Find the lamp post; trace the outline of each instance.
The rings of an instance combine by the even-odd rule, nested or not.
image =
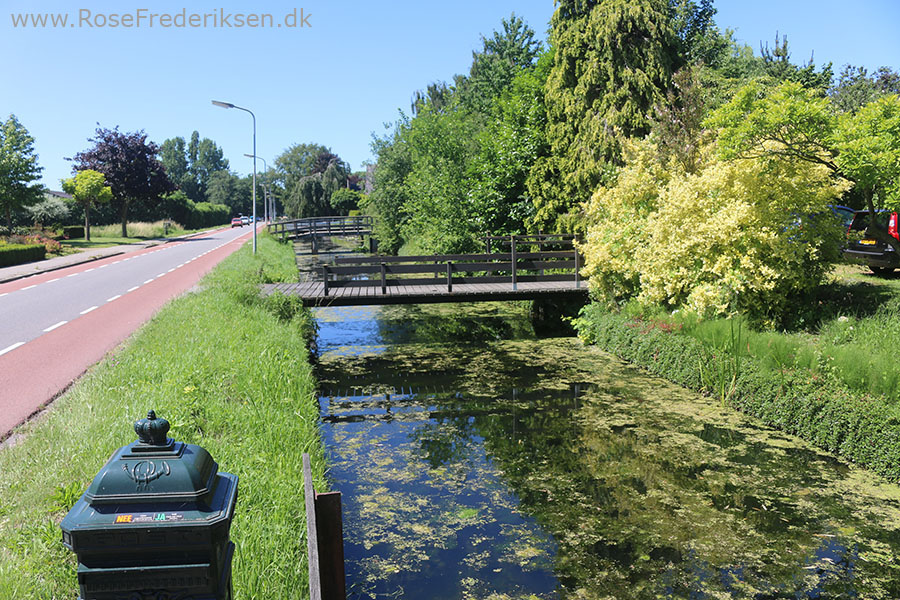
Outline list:
[[[264,221],[268,223],[270,219],[269,201],[268,199],[269,195],[268,190],[266,183],[263,183],[264,195]],[[265,173],[268,174],[268,170],[267,163],[264,158],[260,157],[255,157],[254,155],[245,153],[244,156],[252,158],[258,158],[263,161],[264,165]]]
[[[252,200],[253,207],[252,214],[252,240],[253,254],[257,253],[257,234],[256,211],[256,125],[256,121],[254,113],[248,109],[229,103],[213,100],[211,104],[224,108],[235,108],[247,112],[251,115],[253,122],[253,154],[254,158],[253,167],[253,177]]]

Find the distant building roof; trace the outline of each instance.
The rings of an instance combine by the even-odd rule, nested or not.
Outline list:
[[[71,195],[61,191],[45,190],[44,192],[45,196],[49,196],[54,197],[66,199],[72,199]]]

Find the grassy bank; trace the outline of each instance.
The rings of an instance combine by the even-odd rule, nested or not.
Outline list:
[[[308,312],[289,300],[261,301],[255,293],[258,281],[296,278],[292,249],[262,236],[256,258],[246,246],[206,277],[198,290],[173,301],[135,335],[125,347],[103,361],[54,404],[47,415],[22,429],[23,440],[0,452],[0,599],[41,598],[76,598],[75,558],[62,547],[58,523],[115,449],[136,439],[131,424],[152,408],[172,423],[171,437],[206,447],[223,470],[240,476],[238,504],[231,537],[238,546],[233,570],[236,598],[298,598],[307,594],[301,463],[301,453],[311,452],[318,485],[323,486],[324,463],[318,432],[318,412],[306,341],[311,325]]]
[[[613,313],[598,305],[587,306],[576,324],[581,338],[681,385],[713,395],[723,403],[757,416],[767,423],[800,436],[826,450],[836,452],[895,481],[900,481],[900,408],[898,404],[896,354],[900,316],[900,297],[890,282],[870,281],[862,284],[848,279],[833,282],[823,293],[816,312],[819,317],[804,330],[792,332],[757,332],[739,319],[700,322],[680,315],[650,314],[625,311]]]

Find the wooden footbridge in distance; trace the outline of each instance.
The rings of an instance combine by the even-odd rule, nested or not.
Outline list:
[[[306,282],[263,285],[263,294],[279,293],[300,296],[305,306],[345,306],[521,300],[585,298],[589,290],[579,274],[582,262],[571,235],[524,235],[503,237],[496,236],[485,239],[487,252],[479,254],[431,255],[397,257],[364,255],[340,257],[320,268],[321,279]]]
[[[280,236],[281,240],[292,239],[307,239],[311,242],[312,254],[318,254],[319,237],[326,236],[360,236],[371,235],[373,226],[373,218],[369,216],[334,216],[332,217],[318,217],[276,221],[267,226],[268,232],[274,236]]]

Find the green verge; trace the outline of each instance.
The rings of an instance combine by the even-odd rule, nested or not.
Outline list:
[[[233,569],[235,598],[302,598],[308,595],[301,455],[310,452],[317,487],[325,490],[323,451],[318,431],[318,410],[307,344],[313,325],[309,312],[292,299],[281,297],[266,301],[258,297],[257,282],[297,278],[292,250],[263,235],[256,257],[245,246],[210,273],[196,290],[170,303],[123,347],[100,363],[51,406],[47,414],[21,429],[19,442],[0,451],[0,599],[45,598],[77,598],[75,557],[62,546],[58,524],[114,450],[136,439],[131,424],[152,408],[172,423],[171,437],[205,447],[224,470],[240,477],[237,510],[231,533],[237,548]]]
[[[775,373],[758,358],[727,348],[712,349],[697,339],[681,334],[668,324],[610,312],[597,303],[585,307],[575,324],[580,337],[585,341],[644,368],[652,373],[694,390],[716,395],[722,402],[756,417],[769,425],[799,436],[825,450],[837,453],[854,462],[867,467],[894,482],[900,481],[900,407],[884,397],[852,390],[835,378],[821,375],[803,368],[785,369]],[[741,345],[738,337],[735,348]]]

